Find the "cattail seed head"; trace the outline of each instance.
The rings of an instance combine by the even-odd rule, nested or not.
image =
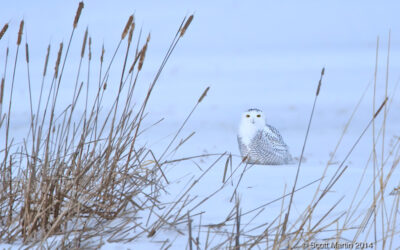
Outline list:
[[[388,98],[387,96],[379,108],[374,115],[373,119],[374,118],[375,119],[386,104],[388,100]]]
[[[209,92],[210,87],[207,87],[199,99],[198,102],[199,103],[202,101],[207,94],[208,90]]]
[[[0,105],[1,105],[3,101],[4,89],[4,83],[5,81],[4,76],[1,81],[0,92]]]
[[[1,31],[0,32],[0,40],[1,40],[8,28],[9,24],[7,22],[3,27]]]
[[[20,23],[20,25],[18,35],[17,45],[21,45],[20,44],[22,40],[22,37],[24,25],[24,21],[23,19]]]
[[[131,43],[132,39],[135,26],[135,24],[136,23],[132,22],[131,27],[129,33],[128,39],[128,43]]]
[[[73,26],[74,30],[76,28],[81,14],[82,10],[84,7],[84,3],[82,2],[80,2],[75,16]]]
[[[55,71],[54,78],[57,78],[58,76],[58,72],[61,59],[62,52],[63,48],[63,44],[61,41],[60,45],[57,58],[55,66]]]
[[[133,15],[131,15],[128,20],[121,36],[121,40],[123,40],[126,36],[133,21]]]
[[[29,63],[29,50],[28,43],[25,44],[26,54],[26,62]]]
[[[107,86],[107,82],[105,82],[103,88],[103,90],[106,90]]]
[[[150,32],[147,37],[146,42],[139,54],[140,54],[138,67],[138,71],[140,71],[142,68],[146,54],[147,49],[149,41],[150,41],[151,36]]]
[[[180,37],[182,37],[185,33],[187,29],[191,23],[193,19],[194,16],[192,14],[188,19],[185,24],[181,30]]]
[[[85,51],[87,41],[88,33],[88,27],[85,32],[85,33],[82,46],[81,54],[81,58],[83,58]]]
[[[43,76],[45,76],[47,71],[48,61],[49,61],[50,49],[50,45],[49,43],[47,50],[47,52],[45,62],[43,73]]]
[[[322,80],[325,70],[324,66],[321,72],[320,78],[317,89],[316,94],[317,97],[319,94],[322,82]]]
[[[100,59],[101,63],[103,63],[105,50],[104,47],[104,43],[102,46],[102,51]]]
[[[92,57],[91,47],[92,41],[91,37],[89,37],[89,55],[88,53],[89,61],[90,61]]]
[[[144,61],[146,53],[147,47],[147,42],[143,47],[141,51],[140,50],[140,55],[138,67],[138,70],[139,72],[142,68]]]

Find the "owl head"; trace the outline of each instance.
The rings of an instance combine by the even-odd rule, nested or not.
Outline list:
[[[265,117],[262,111],[253,107],[242,114],[241,123],[242,126],[250,127],[254,127],[258,129],[264,128],[266,124],[265,120]]]

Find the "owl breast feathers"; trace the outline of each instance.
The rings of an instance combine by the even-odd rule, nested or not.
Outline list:
[[[259,129],[250,140],[247,144],[243,142],[242,138],[238,135],[238,141],[240,152],[242,157],[246,159],[249,164],[273,165],[288,164],[292,162],[292,157],[287,146],[284,141],[278,130],[270,125],[266,125],[263,129]]]

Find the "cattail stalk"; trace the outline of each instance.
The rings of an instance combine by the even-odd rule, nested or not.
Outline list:
[[[104,43],[102,46],[102,51],[100,59],[100,62],[103,63],[104,59],[104,52],[105,54]]]
[[[204,98],[206,95],[209,89],[209,87],[207,87],[205,91],[202,94],[198,101],[194,106],[189,114],[186,118],[181,126],[178,130],[174,137],[170,142],[169,144],[161,155],[158,161],[159,162],[161,162],[162,159],[165,155],[173,143],[176,139],[179,134],[182,130],[183,128],[186,124],[189,119],[200,103]]]
[[[207,87],[203,93],[200,97],[198,101],[199,104],[204,98],[207,94],[210,88],[211,87]]]
[[[20,25],[18,35],[17,45],[19,46],[21,44],[23,32],[24,25],[24,21],[23,19],[20,23]]]
[[[186,22],[182,29],[181,28],[180,37],[181,37],[183,36],[190,25],[192,21],[194,16],[192,15],[191,15]]]
[[[39,117],[39,114],[41,106],[43,90],[45,78],[47,71],[47,69],[50,53],[51,48],[50,43],[47,48],[47,51],[44,66],[43,72],[41,85],[40,89],[39,100],[36,113],[36,117],[37,117],[35,125],[35,130],[37,129]],[[36,161],[36,158],[35,159]]]
[[[135,27],[135,23],[133,22],[132,21],[131,27],[129,32],[128,41],[130,43],[131,43]]]
[[[314,114],[314,109],[315,111],[316,104],[320,90],[323,76],[325,71],[324,67],[321,72],[320,81],[319,79],[318,85],[311,112],[304,141],[300,157],[298,164],[295,178],[291,194],[287,213],[286,212],[282,228],[281,237],[281,243],[286,237],[286,228],[290,214],[293,200],[294,192],[295,192],[298,180],[300,169],[302,162],[304,154],[305,149],[307,142],[310,129]]]
[[[1,40],[8,28],[9,24],[7,22],[3,27],[1,31],[0,32],[0,40]]]
[[[88,57],[89,61],[91,61],[92,55],[91,48],[92,40],[90,36],[89,39],[89,52]]]
[[[323,66],[321,73],[320,78],[317,89],[316,94],[318,96],[320,91],[322,80],[325,70],[325,69]]]
[[[0,92],[0,104],[1,106],[3,102],[4,88],[4,83],[5,81],[4,76],[1,81]]]
[[[32,124],[31,122],[32,129],[33,131],[33,119],[34,121],[33,114],[33,107],[32,96],[31,83],[30,76],[29,59],[29,47],[27,42],[26,40],[25,47],[26,62],[28,75],[28,82],[29,96],[30,104],[31,118]],[[34,134],[35,133],[32,133],[33,141],[35,141]],[[25,36],[27,37],[27,35]],[[25,39],[27,40],[27,38]]]
[[[49,43],[47,50],[47,52],[44,66],[43,75],[44,76],[46,75],[49,58],[50,52],[51,47]]]
[[[58,54],[55,66],[55,71],[54,76],[55,80],[58,76],[59,67],[61,59],[62,52],[63,48],[63,44],[61,41],[59,48]]]
[[[78,8],[74,19],[73,26],[74,30],[76,28],[79,21],[80,16],[83,8],[84,8],[84,3],[82,2],[80,2]]]
[[[140,57],[138,66],[138,70],[139,72],[142,68],[146,54],[147,49],[148,45],[149,42],[151,37],[150,34],[148,36],[145,44],[140,52]]]
[[[81,58],[85,57],[84,56],[85,51],[86,47],[87,40],[88,34],[88,27],[85,32],[85,33],[82,46],[81,54]]]
[[[12,77],[10,94],[8,110],[7,121],[5,136],[5,142],[4,159],[8,158],[10,149],[8,145],[9,139],[9,132],[11,117],[12,111],[11,113],[12,107],[13,95],[15,79],[17,64],[19,52],[20,45],[22,40],[23,29],[24,25],[24,20],[20,21],[20,26],[18,34],[17,47],[14,64],[14,67]],[[12,162],[10,159],[10,170],[11,172],[11,168]],[[7,58],[8,56],[8,47],[7,49]],[[5,163],[6,165],[5,160],[4,160],[4,165]],[[10,158],[11,160],[11,156],[10,154]],[[11,181],[10,184],[11,186]]]
[[[25,44],[26,54],[26,62],[29,63],[29,48],[28,43]]]
[[[130,28],[133,22],[133,15],[131,15],[128,20],[123,31],[121,36],[121,40],[123,40],[126,36],[127,35]]]

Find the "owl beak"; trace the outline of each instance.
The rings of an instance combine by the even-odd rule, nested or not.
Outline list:
[[[255,119],[253,117],[251,120],[252,125],[253,124],[255,124]]]

